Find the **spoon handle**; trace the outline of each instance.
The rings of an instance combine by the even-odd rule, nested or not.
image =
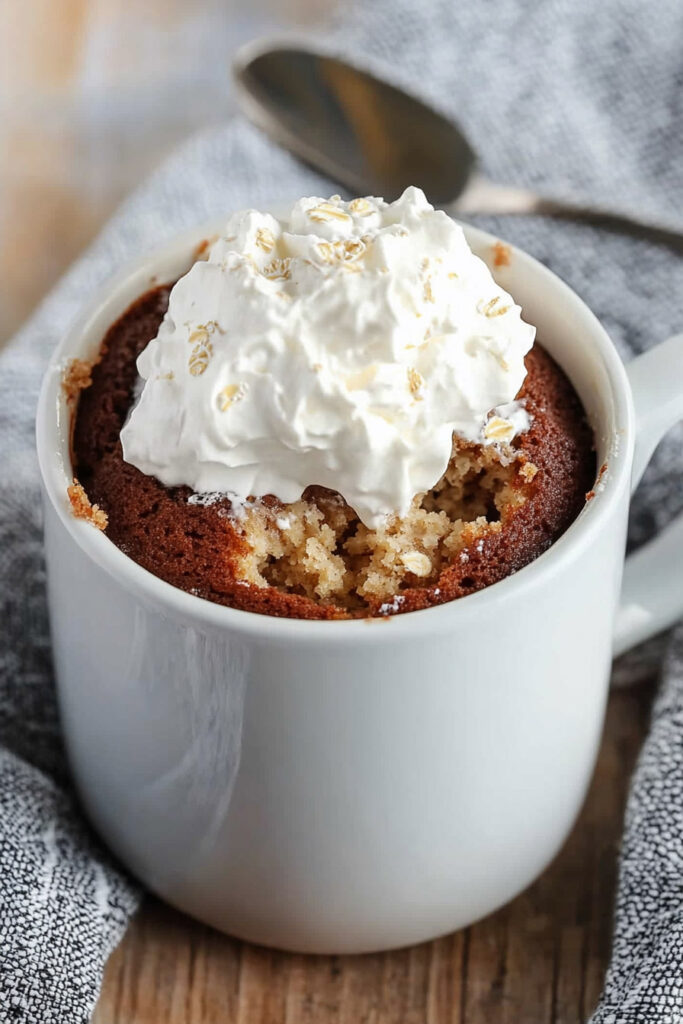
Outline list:
[[[463,193],[448,208],[454,215],[483,214],[508,215],[525,215],[536,214],[571,220],[598,223],[615,231],[632,234],[665,244],[679,251],[683,251],[683,231],[625,213],[545,198],[528,189],[498,185],[478,175],[474,175]]]

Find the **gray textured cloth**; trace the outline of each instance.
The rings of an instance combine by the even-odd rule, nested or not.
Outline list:
[[[40,377],[51,349],[92,292],[125,260],[206,217],[243,205],[257,205],[312,192],[327,194],[335,188],[270,145],[252,128],[237,121],[190,141],[121,210],[90,250],[78,261],[0,358],[0,429],[4,486],[0,495],[0,558],[3,631],[0,637],[0,1023],[43,1024],[86,1021],[95,1003],[103,965],[137,903],[138,893],[89,833],[70,790],[59,734],[50,666],[32,424]],[[358,6],[356,16],[335,31],[340,48],[373,64],[459,117],[482,156],[484,169],[498,181],[536,186],[548,195],[614,203],[683,227],[683,9],[678,0],[647,5],[635,0],[606,0],[601,4],[515,0],[454,5],[452,0],[379,0]],[[683,1021],[683,759],[683,639],[670,658],[652,729],[637,770],[628,812],[621,870],[614,960],[594,1023]],[[530,250],[572,285],[596,311],[626,358],[681,329],[682,262],[664,247],[594,229],[533,218],[482,219],[478,222]],[[631,543],[643,541],[683,506],[683,431],[677,428],[661,446],[634,504]]]
[[[683,631],[679,627],[673,640],[665,665],[663,684],[653,709],[650,729],[631,786],[626,815],[616,907],[616,924],[611,962],[601,1000],[591,1024],[676,1024],[683,1020]]]

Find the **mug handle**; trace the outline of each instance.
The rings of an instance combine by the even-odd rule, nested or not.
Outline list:
[[[628,557],[625,564],[620,604],[617,614],[614,639],[614,653],[615,657],[668,628],[683,614],[683,512],[653,539]],[[683,417],[683,333],[646,352],[629,363],[626,368],[632,391],[636,416],[636,440],[632,476],[632,491],[637,486],[657,445],[667,431]]]

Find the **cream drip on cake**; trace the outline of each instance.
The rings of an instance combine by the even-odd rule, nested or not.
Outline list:
[[[169,308],[157,335],[137,359],[144,386],[121,435],[125,460],[168,486],[187,485],[197,492],[226,492],[240,501],[272,493],[286,504],[297,500],[308,485],[317,484],[340,493],[367,526],[374,527],[393,514],[406,514],[415,495],[430,490],[442,476],[451,458],[453,436],[484,444],[505,444],[529,427],[528,417],[515,398],[525,378],[524,357],[534,342],[534,328],[522,321],[520,307],[497,285],[485,264],[470,251],[461,228],[443,212],[435,211],[418,188],[410,188],[391,205],[379,199],[302,198],[283,220],[251,209],[233,216],[204,261],[198,261],[171,291]]]

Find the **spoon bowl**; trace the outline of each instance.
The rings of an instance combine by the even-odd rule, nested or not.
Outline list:
[[[630,211],[592,207],[582,203],[543,197],[531,190],[490,181],[476,170],[476,155],[458,125],[412,95],[347,62],[301,45],[260,42],[243,47],[234,60],[233,72],[239,100],[248,117],[278,143],[355,195],[375,195],[394,201],[410,184],[421,187],[434,205],[446,207],[452,215],[487,214],[537,214],[599,224],[614,231],[638,235],[683,252],[683,233],[677,228],[642,218]]]
[[[441,205],[454,201],[465,190],[474,169],[475,154],[455,124],[405,92],[338,59],[295,47],[282,47],[251,55],[248,50],[235,62],[234,73],[242,102],[250,118],[272,137],[308,163],[325,172],[353,193],[374,194],[393,201],[410,185],[419,184],[434,203]]]

